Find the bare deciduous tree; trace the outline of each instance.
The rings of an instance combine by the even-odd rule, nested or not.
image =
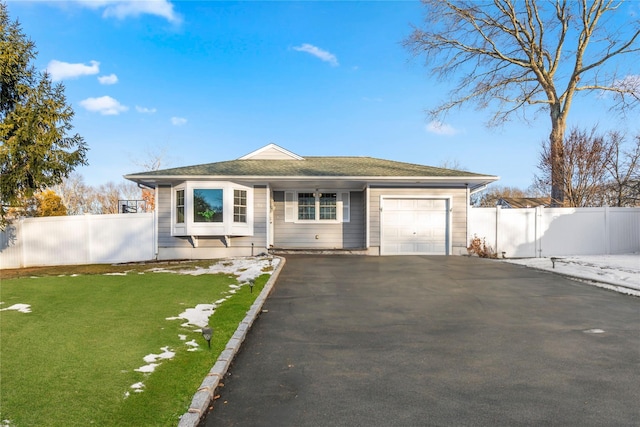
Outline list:
[[[427,10],[423,28],[416,28],[405,43],[415,54],[426,56],[427,66],[436,77],[449,82],[454,75],[461,76],[449,99],[430,111],[431,117],[437,118],[454,108],[473,102],[481,109],[492,108],[495,112],[489,121],[490,125],[502,124],[514,113],[525,114],[528,105],[542,107],[550,116],[551,195],[554,205],[562,205],[565,191],[562,187],[565,156],[563,144],[568,115],[577,92],[613,93],[615,100],[614,106],[624,110],[637,104],[640,99],[640,77],[634,69],[638,62],[640,31],[640,19],[617,12],[621,2],[610,0],[551,1],[527,0],[522,1],[504,0],[485,1],[423,0]],[[625,22],[616,26],[611,19],[614,15]],[[618,69],[609,66],[627,67]]]
[[[155,149],[155,151],[149,150],[146,151],[146,157],[142,160],[134,161],[134,163],[145,171],[153,171],[160,170],[160,168],[166,164],[166,148]],[[144,203],[144,208],[146,212],[153,212],[155,209],[155,190],[148,188],[141,188],[141,196]]]
[[[607,187],[607,199],[606,203],[610,206],[624,207],[640,205],[640,134],[636,135],[632,142],[632,146],[627,150],[624,149],[624,136],[617,132],[612,132],[610,135],[612,146],[612,154],[609,160],[605,165],[610,177]]]
[[[571,207],[616,206],[633,206],[639,201],[637,185],[640,166],[640,134],[634,139],[635,147],[630,150],[625,150],[625,137],[618,132],[611,132],[604,136],[597,133],[595,128],[588,132],[573,128],[565,139],[564,146],[566,156],[563,179],[566,205]],[[551,179],[551,152],[548,141],[543,142],[538,168],[541,174],[535,177],[537,188],[544,188],[548,186]]]
[[[64,205],[66,206],[68,215],[80,215],[89,212],[87,201],[90,196],[90,187],[85,184],[83,176],[77,172],[72,172],[68,177],[64,178],[60,184],[54,187],[54,191],[60,196]]]

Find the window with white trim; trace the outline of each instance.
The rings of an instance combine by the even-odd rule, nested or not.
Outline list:
[[[343,192],[331,191],[317,191],[313,192],[309,191],[287,191],[285,194],[285,222],[350,222],[350,193],[347,191]]]
[[[185,221],[185,189],[178,189],[175,193],[175,222],[178,224],[183,224]]]
[[[247,190],[242,190],[234,189],[234,222],[239,223],[247,223]]]
[[[224,214],[223,189],[203,189],[197,188],[193,190],[193,203],[194,207],[193,212],[193,221],[196,223],[223,222]]]
[[[173,224],[172,235],[177,236],[253,236],[254,219],[253,210],[253,188],[228,181],[187,181],[173,187],[172,194],[172,220]]]
[[[337,220],[337,193],[320,193],[318,198],[319,200],[319,220]]]
[[[316,204],[315,195],[312,193],[298,193],[297,197],[298,207],[298,220],[316,220],[316,210],[315,206]]]

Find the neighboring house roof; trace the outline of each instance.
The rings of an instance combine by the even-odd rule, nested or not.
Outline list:
[[[498,200],[497,204],[505,208],[532,208],[540,206],[546,207],[550,206],[551,202],[549,197],[545,198],[535,198],[513,197],[505,197]]]
[[[148,185],[163,181],[198,179],[246,179],[295,180],[299,181],[337,179],[341,180],[368,181],[374,180],[413,181],[420,179],[427,179],[439,181],[468,181],[470,186],[475,187],[497,180],[497,177],[468,172],[367,157],[340,157],[336,156],[316,157],[301,157],[279,147],[273,143],[236,160],[181,167],[126,175],[125,178]]]

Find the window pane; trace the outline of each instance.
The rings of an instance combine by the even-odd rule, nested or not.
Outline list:
[[[333,220],[337,219],[336,211],[337,201],[337,197],[336,193],[321,193],[320,198],[320,220]]]
[[[246,223],[247,205],[247,192],[244,190],[234,190],[234,222]]]
[[[193,189],[194,205],[194,222],[223,222],[223,189]]]
[[[315,198],[313,193],[298,193],[298,220],[315,220]]]
[[[176,223],[184,223],[184,190],[177,190],[176,193]]]

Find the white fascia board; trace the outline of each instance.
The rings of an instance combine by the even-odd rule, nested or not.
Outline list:
[[[402,177],[358,176],[267,176],[261,175],[253,176],[239,175],[223,176],[201,175],[157,175],[153,176],[131,175],[125,175],[126,179],[138,182],[142,181],[146,183],[162,181],[253,181],[257,183],[274,182],[285,182],[289,181],[302,182],[308,181],[313,182],[350,181],[367,182],[373,185],[384,185],[397,184],[420,185],[438,184],[443,185],[469,185],[470,189],[477,188],[495,181],[500,178],[496,176],[451,177],[418,177],[414,176]]]

